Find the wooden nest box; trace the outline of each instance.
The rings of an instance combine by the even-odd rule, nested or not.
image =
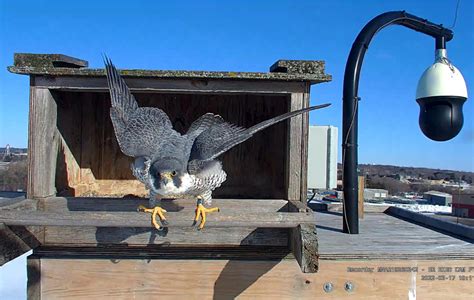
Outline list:
[[[27,197],[36,211],[16,221],[15,225],[42,226],[43,234],[40,242],[42,249],[60,247],[91,249],[100,246],[121,246],[124,252],[146,247],[163,249],[163,244],[172,247],[208,247],[215,249],[237,247],[236,253],[269,246],[273,251],[261,252],[262,257],[284,253],[283,249],[292,250],[305,272],[315,272],[317,267],[317,251],[308,251],[317,248],[313,215],[306,210],[306,185],[308,134],[308,114],[298,116],[257,133],[254,137],[220,156],[227,175],[227,181],[213,193],[215,204],[221,208],[221,213],[209,216],[204,233],[190,228],[195,203],[183,200],[165,202],[164,206],[169,212],[170,227],[167,234],[159,234],[152,230],[148,214],[136,213],[137,204],[147,204],[147,191],[133,176],[130,169],[131,159],[120,151],[113,129],[109,114],[111,104],[104,69],[89,69],[86,61],[58,54],[15,54],[14,63],[9,72],[30,75],[29,148],[29,167]],[[120,70],[140,106],[159,107],[168,114],[176,130],[183,134],[192,122],[205,113],[210,112],[221,115],[225,120],[240,126],[247,127],[283,113],[309,106],[311,85],[332,80],[330,75],[325,74],[323,61],[302,61],[280,60],[273,65],[268,73],[184,71]],[[314,241],[306,249],[302,243]]]

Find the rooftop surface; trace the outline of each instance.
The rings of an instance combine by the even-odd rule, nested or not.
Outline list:
[[[451,258],[474,258],[474,245],[472,241],[466,240],[435,230],[383,213],[366,213],[364,219],[360,219],[360,235],[348,235],[341,231],[343,219],[341,213],[329,212],[315,212],[320,258],[325,259],[347,258],[352,259],[422,259]]]
[[[312,84],[332,81],[332,76],[325,73],[325,62],[313,60],[279,60],[270,67],[270,72],[243,72],[221,71],[200,71],[178,70],[152,70],[138,69],[120,70],[121,75],[127,77],[160,78],[191,79],[225,79],[248,80],[291,81],[306,81]],[[105,76],[105,69],[99,69],[87,68],[88,62],[84,60],[67,56],[62,54],[43,54],[15,53],[14,58],[14,65],[7,67],[9,71],[16,74],[33,75],[60,76],[75,76],[98,77]]]

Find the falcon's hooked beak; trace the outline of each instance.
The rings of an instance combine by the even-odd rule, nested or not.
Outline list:
[[[162,178],[167,183],[172,181],[173,180],[172,177],[173,176],[172,173],[168,172],[165,172],[160,174]]]

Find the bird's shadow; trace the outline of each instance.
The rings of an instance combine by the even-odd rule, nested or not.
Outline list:
[[[133,242],[133,237],[140,235],[148,235],[148,245],[165,245],[170,243],[164,242],[159,242],[157,239],[168,236],[168,228],[163,228],[163,230],[158,230],[152,227],[97,227],[95,234],[95,239],[98,247],[106,247],[111,245],[126,246]],[[112,212],[136,212],[139,205],[148,206],[149,202],[148,199],[135,197],[132,195],[126,195],[122,199],[112,198],[108,199],[104,197],[99,203],[93,198],[77,197],[73,199],[67,199],[67,207],[69,211]],[[179,205],[170,199],[163,199],[161,206],[168,211],[176,212],[183,210],[184,207]]]
[[[270,271],[284,259],[290,251],[286,249],[283,251],[278,250],[274,253],[268,253],[257,256],[244,259],[240,258],[231,258],[229,259],[220,273],[214,284],[214,290],[213,299],[235,299],[244,292],[258,280],[263,276]],[[252,232],[249,237],[253,234]]]
[[[285,247],[268,247],[261,251],[262,246],[258,246],[262,241],[273,235],[268,232],[269,228],[256,228],[241,241],[240,245],[230,249],[228,254],[224,248],[223,253],[217,253],[212,259],[223,259],[228,260],[214,283],[213,299],[234,299],[246,290],[260,278],[267,273],[274,267],[279,264],[281,260],[287,256],[290,250]],[[152,227],[97,227],[95,234],[95,239],[98,247],[106,248],[112,246],[118,248],[136,244],[144,244],[144,234],[148,239],[148,244],[143,248],[172,247],[171,243],[165,239],[168,234],[168,227],[160,231]],[[70,211],[90,211],[125,212],[136,211],[138,205],[148,206],[148,199],[141,198],[131,201],[130,197],[126,197],[128,201],[121,201],[121,199],[101,199],[100,204],[92,198],[75,198],[67,201],[67,206]],[[164,199],[161,203],[162,207],[168,211],[180,211],[184,208],[175,202]],[[117,263],[123,258],[119,255],[109,257],[112,263]],[[238,248],[237,254],[250,249],[249,255],[232,254]],[[193,257],[193,259],[200,259],[200,257]],[[201,259],[210,259],[207,256]],[[149,261],[152,259],[143,257]]]

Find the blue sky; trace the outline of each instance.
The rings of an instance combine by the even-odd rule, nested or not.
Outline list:
[[[392,10],[404,10],[448,27],[452,25],[457,0],[391,1],[177,1],[114,1],[0,1],[0,145],[10,144],[17,147],[27,147],[28,77],[8,73],[6,66],[13,64],[13,52],[61,53],[88,60],[91,67],[102,67],[101,53],[107,53],[119,68],[173,69],[247,71],[266,71],[277,59],[310,59],[326,61],[326,71],[334,77],[332,82],[313,86],[311,104],[331,102],[332,106],[325,110],[311,113],[311,124],[339,126],[341,133],[342,105],[342,79],[347,56],[353,41],[358,33],[367,22],[378,14]],[[469,99],[464,106],[465,125],[460,134],[452,140],[443,143],[431,141],[424,136],[418,126],[418,105],[414,99],[417,81],[424,70],[434,61],[434,42],[432,38],[399,26],[392,26],[383,30],[374,38],[365,57],[358,94],[362,97],[359,116],[359,162],[440,168],[474,171],[474,103]],[[473,1],[462,0],[452,40],[447,46],[450,59],[462,71],[469,88],[474,80],[474,34]]]

